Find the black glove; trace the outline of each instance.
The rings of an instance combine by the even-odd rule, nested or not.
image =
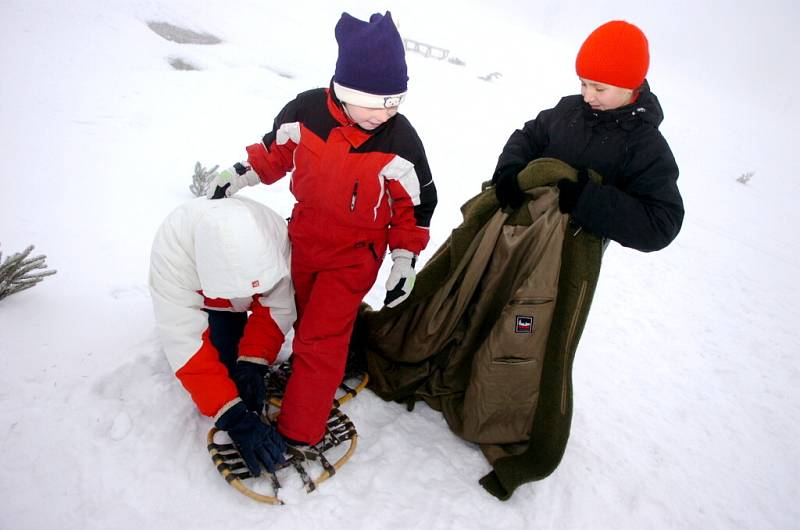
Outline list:
[[[268,368],[266,365],[257,364],[252,362],[239,360],[232,374],[232,378],[237,388],[240,397],[244,402],[249,410],[260,414],[263,408],[266,396],[266,387],[265,378]]]
[[[498,168],[493,176],[492,180],[495,185],[495,190],[496,196],[502,208],[509,206],[515,209],[520,207],[524,201],[526,195],[519,186],[517,178],[518,173],[526,166],[522,165],[513,165]]]
[[[269,472],[273,473],[279,465],[285,462],[284,454],[286,450],[285,442],[279,433],[269,424],[263,423],[257,414],[248,410],[244,402],[238,402],[223,414],[216,422],[216,427],[226,431],[236,446],[251,474],[256,477],[260,476],[261,472],[260,466],[263,465]]]
[[[577,178],[577,182],[567,179],[562,179],[557,182],[557,186],[559,190],[559,208],[562,213],[572,213],[576,206],[580,196],[584,189],[588,181],[588,171],[585,167],[578,170]]]

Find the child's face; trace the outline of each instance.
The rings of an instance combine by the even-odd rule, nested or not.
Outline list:
[[[579,78],[581,82],[581,93],[585,102],[590,105],[592,109],[602,111],[615,109],[625,105],[631,102],[634,90],[614,86],[582,78]]]
[[[344,103],[345,110],[350,119],[362,128],[366,130],[373,130],[396,115],[398,111],[397,107],[387,108],[369,108],[353,105],[349,103]]]

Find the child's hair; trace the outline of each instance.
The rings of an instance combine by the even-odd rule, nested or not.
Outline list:
[[[649,52],[647,39],[642,31],[636,26],[625,21],[615,20],[601,25],[590,34],[581,46],[576,59],[576,71],[579,77],[627,89],[637,89],[643,84],[649,65]]]

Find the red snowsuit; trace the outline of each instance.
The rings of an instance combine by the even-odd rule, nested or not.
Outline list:
[[[406,249],[418,255],[429,241],[429,223],[436,204],[436,192],[421,141],[407,119],[400,113],[373,131],[366,131],[351,123],[330,89],[316,89],[300,94],[281,111],[275,120],[273,130],[264,136],[262,143],[248,146],[248,162],[264,183],[271,184],[293,170],[290,188],[297,201],[288,227],[292,248],[291,273],[295,288],[298,319],[295,325],[292,371],[278,421],[278,430],[288,438],[314,444],[322,438],[336,388],[343,375],[350,335],[359,305],[374,283],[386,249]]]

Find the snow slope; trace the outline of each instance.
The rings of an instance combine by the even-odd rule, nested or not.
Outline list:
[[[798,177],[793,131],[800,118],[793,93],[800,80],[791,63],[800,50],[792,33],[800,19],[795,3],[774,1],[736,7],[721,3],[667,2],[657,9],[626,0],[607,5],[545,1],[522,7],[511,1],[444,3],[409,1],[391,5],[368,2],[213,0],[5,1],[0,2],[0,157],[0,250],[6,256],[33,243],[58,273],[35,288],[0,301],[0,500],[0,528],[240,528],[265,524],[275,528],[631,528],[795,528],[799,519],[800,374],[798,320]],[[654,59],[649,80],[665,108],[663,130],[679,162],[687,216],[680,237],[664,251],[646,255],[611,244],[589,321],[576,358],[573,433],[561,467],[547,480],[520,488],[507,503],[489,496],[476,481],[490,469],[476,447],[453,436],[438,413],[420,405],[412,414],[367,392],[344,407],[360,431],[359,450],[340,474],[310,496],[287,484],[284,507],[261,506],[236,493],[219,478],[204,449],[209,420],[200,416],[166,364],[156,338],[146,282],[150,242],[164,215],[189,198],[193,162],[227,165],[244,157],[244,146],[258,140],[271,125],[274,114],[299,91],[328,84],[337,53],[332,29],[342,9],[361,17],[391,8],[404,36],[449,49],[464,67],[409,54],[410,94],[403,108],[425,143],[440,195],[426,260],[460,221],[459,207],[490,176],[499,151],[513,129],[578,88],[573,69],[574,54],[590,29],[614,17],[638,23],[649,36]],[[162,39],[146,25],[154,20],[218,36],[221,45],[182,44]],[[285,181],[245,192],[287,215],[293,203]],[[367,301],[380,305],[386,268]],[[193,65],[197,70],[175,70],[169,62]],[[745,172],[755,172],[748,185],[735,180]],[[492,72],[503,74],[489,83],[478,78]]]

